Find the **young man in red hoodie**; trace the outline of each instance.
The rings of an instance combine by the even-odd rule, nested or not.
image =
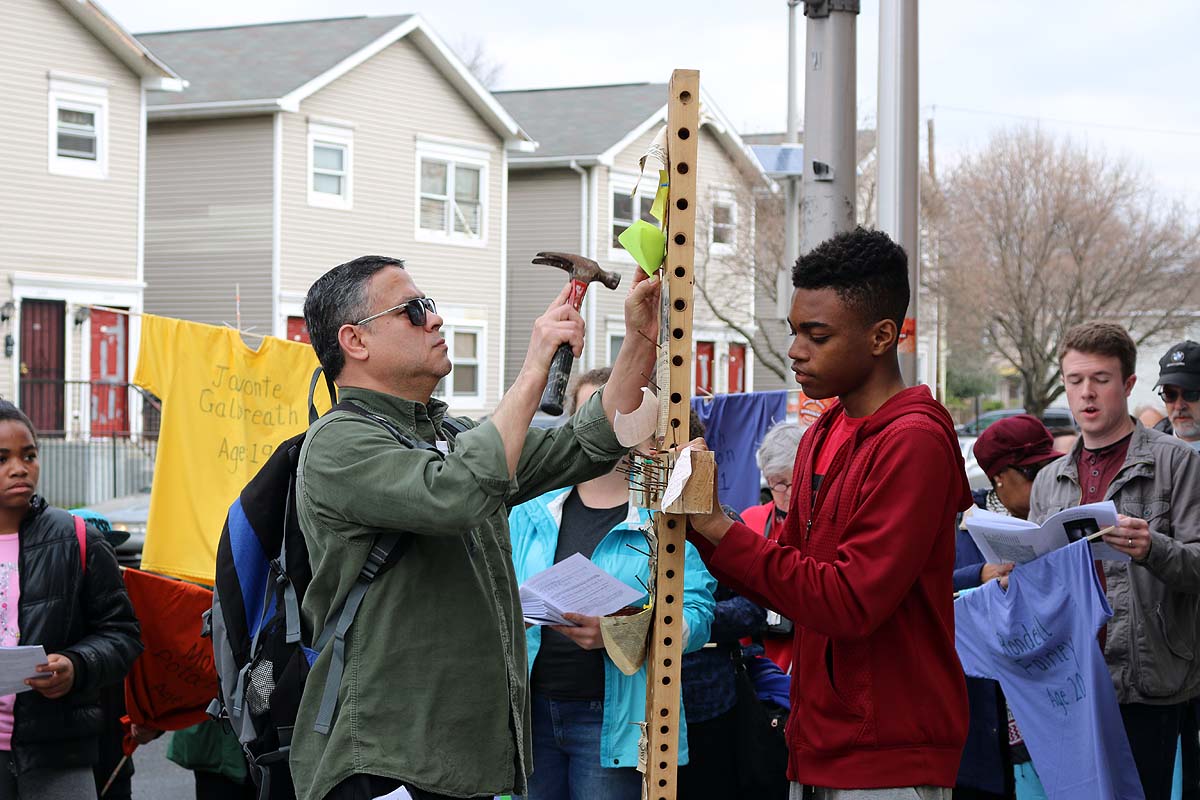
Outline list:
[[[795,264],[789,323],[795,338],[788,352],[799,384],[810,398],[839,398],[804,435],[797,455],[790,508],[778,544],[719,512],[689,517],[689,536],[718,580],[794,621],[792,711],[787,726],[792,797],[820,800],[914,798],[949,800],[967,734],[968,714],[964,675],[955,652],[952,598],[956,513],[970,506],[971,497],[951,417],[923,385],[906,389],[898,366],[897,345],[909,298],[906,254],[885,233],[859,228],[826,241]]]

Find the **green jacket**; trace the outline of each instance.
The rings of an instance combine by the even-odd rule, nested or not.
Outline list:
[[[331,659],[330,647],[317,657],[307,681],[295,727],[290,762],[298,799],[319,800],[351,774],[368,774],[397,779],[427,791],[460,797],[525,792],[532,767],[525,636],[507,522],[508,508],[549,491],[607,473],[624,452],[605,417],[597,393],[563,428],[528,430],[515,480],[510,480],[502,440],[494,424],[461,420],[467,426],[448,455],[403,447],[377,422],[343,410],[323,416],[309,430],[298,463],[298,516],[309,550],[313,574],[301,609],[315,639],[351,589],[377,533],[398,529],[414,534],[402,559],[371,585],[348,636],[344,672],[331,732],[325,737],[313,729]],[[406,434],[431,443],[437,442],[446,405],[434,399],[427,406],[373,391],[347,388],[340,395],[392,420]]]

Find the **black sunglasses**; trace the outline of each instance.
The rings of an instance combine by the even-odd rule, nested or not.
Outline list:
[[[1159,392],[1160,397],[1164,403],[1175,403],[1181,395],[1183,400],[1188,403],[1192,403],[1200,401],[1200,389],[1191,389],[1177,390],[1173,388],[1162,388]]]
[[[413,326],[425,327],[428,313],[437,313],[436,304],[432,298],[423,297],[407,301],[367,317],[352,324],[357,325],[363,325],[395,311],[404,310]]]

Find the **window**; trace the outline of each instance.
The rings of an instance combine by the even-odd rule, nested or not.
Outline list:
[[[434,393],[438,397],[452,404],[456,401],[482,403],[482,363],[483,329],[461,325],[444,325],[441,330],[445,338],[453,367],[450,375],[442,379]]]
[[[51,76],[49,83],[48,154],[48,169],[52,174],[96,178],[107,178],[107,86],[104,82],[85,79],[68,80]]]
[[[57,157],[76,158],[97,161],[97,133],[96,120],[98,113],[95,108],[73,108],[66,105],[59,105],[57,109],[58,121],[56,134],[57,142]]]
[[[418,141],[419,178],[418,189],[417,234],[419,239],[479,244],[485,241],[487,167],[489,155],[484,151],[477,151],[457,146],[436,144]]]
[[[615,178],[612,194],[612,222],[610,247],[613,254],[618,254],[627,259],[629,258],[620,244],[618,237],[639,218],[657,226],[661,223],[650,214],[654,199],[655,186],[653,180],[648,187],[644,179],[635,194],[631,195],[633,184],[632,180],[625,182]],[[635,209],[638,216],[634,217]]]
[[[352,183],[353,129],[346,126],[310,122],[308,132],[309,156],[309,171],[308,200],[310,205],[331,208],[352,209]]]
[[[615,361],[624,342],[624,334],[614,334],[610,333],[608,337],[608,364],[612,365]]]
[[[716,192],[713,197],[710,227],[710,238],[714,251],[719,252],[728,252],[737,246],[737,203],[729,192]]]

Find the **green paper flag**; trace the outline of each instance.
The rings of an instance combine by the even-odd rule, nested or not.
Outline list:
[[[662,264],[665,257],[666,236],[658,227],[639,219],[618,236],[618,241],[648,275],[653,276]]]

